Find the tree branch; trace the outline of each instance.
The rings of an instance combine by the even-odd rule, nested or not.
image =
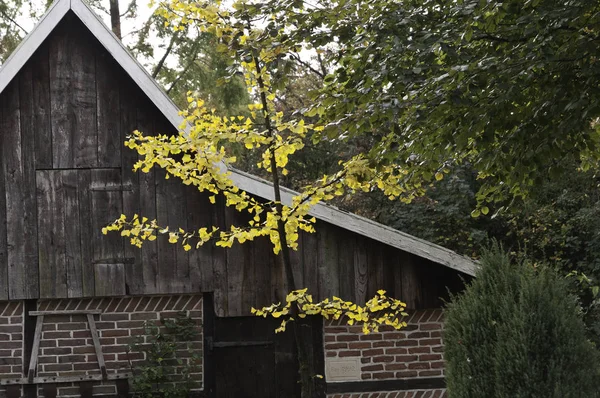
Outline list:
[[[165,93],[169,94],[174,88],[182,78],[189,70],[191,67],[196,61],[197,52],[196,49],[197,45],[196,43],[192,49],[193,54],[192,57],[186,66],[180,74],[175,79]]]
[[[28,33],[28,31],[24,29],[21,25],[4,11],[0,11],[4,17],[21,30],[27,35]]]
[[[297,53],[290,53],[291,56],[300,64],[307,68],[312,72],[317,75],[322,79],[326,76],[326,72],[324,75],[323,72],[316,69],[311,65],[307,62],[302,60]]]
[[[152,73],[152,78],[156,79],[160,71],[163,67],[166,60],[166,59],[171,52],[173,48],[175,41],[178,37],[178,34],[174,34],[171,38],[170,42],[163,56],[159,61]]]

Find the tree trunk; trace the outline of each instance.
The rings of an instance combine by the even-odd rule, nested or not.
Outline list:
[[[291,315],[294,319],[293,326],[297,351],[299,369],[301,392],[301,398],[313,398],[316,389],[314,383],[316,373],[314,368],[313,351],[313,340],[312,327],[307,318],[302,319],[297,316],[298,312],[296,307],[292,305],[292,309]],[[294,279],[290,253],[285,230],[285,221],[281,217],[277,222],[277,228],[279,235],[281,247],[280,255],[282,260],[286,281],[290,290],[298,290],[299,287]],[[273,128],[269,112],[267,97],[265,90],[266,86],[261,76],[261,68],[258,56],[254,54],[255,63],[257,74],[257,82],[259,87],[261,103],[262,103],[265,120],[265,125],[268,135],[273,139],[276,133]],[[281,201],[281,188],[275,155],[275,151],[271,151],[271,174],[273,181],[273,186],[275,201],[275,207],[279,215],[283,214],[283,205]]]
[[[119,6],[119,0],[109,0],[110,4],[110,8],[111,26],[113,32],[120,40],[122,39],[121,28],[121,18]]]

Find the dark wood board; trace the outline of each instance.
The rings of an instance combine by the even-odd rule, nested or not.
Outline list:
[[[65,170],[61,171],[62,177],[62,190],[64,211],[65,243],[65,253],[67,280],[67,297],[83,297],[83,266],[81,249],[82,245],[81,236],[81,221],[79,211],[79,206],[78,181],[77,170]]]
[[[0,300],[8,300],[8,288],[9,284],[8,275],[8,257],[7,234],[7,224],[6,201],[5,178],[6,174],[4,162],[0,160],[0,241]],[[0,132],[4,131],[3,109],[0,106]],[[0,133],[0,142],[3,149],[7,144],[6,140],[8,135]]]
[[[137,113],[137,104],[138,98],[136,89],[132,82],[124,76],[121,71],[115,71],[119,85],[119,116],[120,120],[118,133],[121,159],[120,161],[122,185],[127,188],[122,191],[124,214],[129,215],[137,214],[143,217],[150,217],[149,213],[145,214],[141,211],[140,184],[141,172],[136,172],[133,168],[138,159],[137,152],[124,146],[124,143],[138,126]],[[124,247],[124,254],[126,258],[132,258],[132,263],[125,266],[126,283],[131,294],[141,294],[145,292],[144,267],[142,260],[142,249],[125,242]],[[105,66],[117,69],[114,65],[110,65],[107,58]],[[146,242],[145,245],[154,246],[154,242]],[[108,138],[106,142],[113,142]],[[99,160],[103,159],[99,154]]]
[[[50,99],[51,107],[50,112],[51,116],[52,146],[52,153],[53,159],[52,166],[55,168],[68,168],[73,166],[74,162],[74,146],[71,137],[72,121],[70,110],[71,86],[72,72],[70,65],[69,52],[71,51],[68,31],[62,26],[58,26],[49,39],[49,73]]]
[[[35,115],[36,111],[33,81],[34,64],[29,63],[19,77],[19,101],[21,136],[21,152],[22,178],[19,182],[22,202],[23,236],[23,244],[24,260],[22,265],[24,269],[26,293],[23,298],[35,298],[39,295],[38,276],[38,264],[37,217],[35,185],[35,175],[37,128]]]
[[[46,298],[67,297],[67,279],[65,251],[65,229],[64,222],[65,218],[62,197],[59,190],[62,185],[61,171],[37,171],[36,175],[37,191],[38,223],[39,255],[40,285],[40,298]]]
[[[120,80],[119,72],[120,73],[109,54],[103,51],[97,51],[95,59],[96,83],[97,127],[97,141],[98,167],[121,167],[121,151],[124,150],[123,140],[121,134],[121,109],[126,108],[131,109],[130,104],[120,104],[120,86],[118,83]],[[131,121],[130,115],[128,115],[122,120],[126,123]]]
[[[3,110],[2,130],[4,137],[4,144],[2,150],[2,160],[4,167],[7,225],[7,250],[9,290],[9,298],[14,299],[25,299],[37,296],[37,283],[28,280],[29,274],[28,267],[36,268],[38,264],[26,262],[32,258],[27,255],[25,249],[31,248],[31,244],[25,241],[34,237],[26,235],[36,228],[30,224],[36,221],[31,209],[32,200],[25,197],[31,194],[22,182],[29,176],[25,176],[26,168],[31,171],[24,163],[23,155],[19,87],[17,79],[12,81],[3,93],[0,106]],[[33,160],[29,155],[27,160]],[[29,143],[25,144],[29,147]]]
[[[34,55],[28,65],[31,69],[33,114],[32,118],[35,135],[35,167],[39,169],[47,169],[52,168],[52,139],[51,116],[50,83],[49,58],[49,50],[47,45],[42,45]]]

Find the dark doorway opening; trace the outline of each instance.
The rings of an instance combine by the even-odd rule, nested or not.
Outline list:
[[[281,320],[258,317],[215,317],[211,296],[206,295],[204,300],[205,362],[205,392],[208,397],[219,398],[291,398],[300,396],[300,390],[294,331],[290,328],[284,333],[275,333],[275,329],[280,325]],[[320,318],[314,322],[309,333],[313,335],[313,345],[319,373],[323,372],[322,328]]]

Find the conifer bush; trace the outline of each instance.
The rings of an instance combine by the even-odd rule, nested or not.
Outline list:
[[[544,267],[535,268],[523,262],[511,263],[509,255],[495,245],[482,256],[481,267],[476,278],[462,294],[453,297],[447,308],[446,315],[445,340],[446,378],[450,398],[589,398],[600,397],[599,357],[596,348],[588,341],[576,299],[569,294],[565,281],[552,270]]]

